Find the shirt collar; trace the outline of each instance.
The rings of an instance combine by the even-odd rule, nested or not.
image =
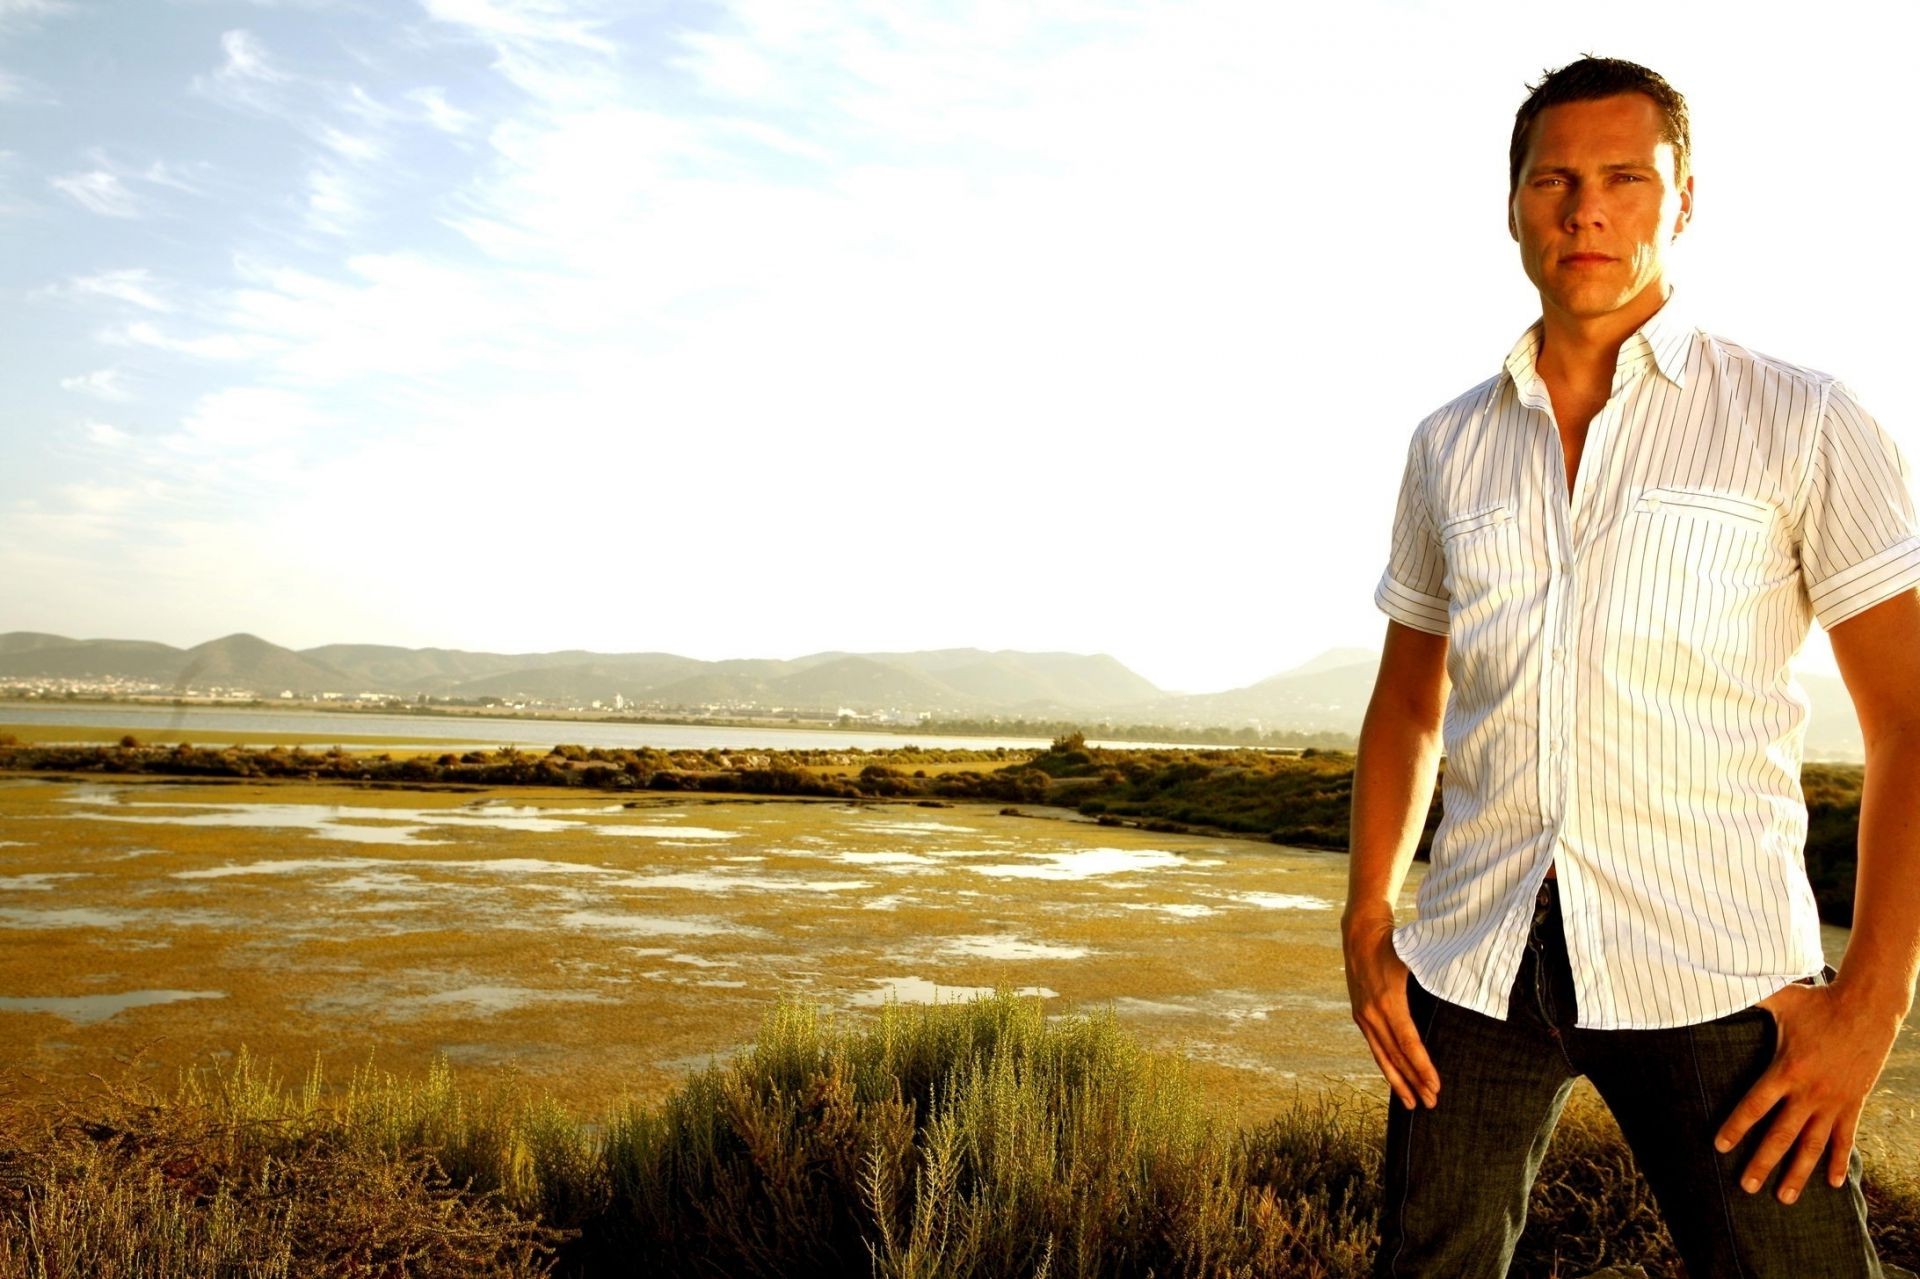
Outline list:
[[[1666,303],[1622,344],[1617,360],[1614,384],[1616,388],[1638,370],[1650,364],[1678,388],[1684,386],[1695,326],[1678,307],[1674,291],[1670,291]],[[1543,400],[1545,395],[1535,364],[1543,323],[1537,319],[1513,346],[1505,360],[1505,370],[1524,397],[1533,391]]]

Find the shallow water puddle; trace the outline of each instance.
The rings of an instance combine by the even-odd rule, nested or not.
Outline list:
[[[878,821],[871,820],[860,823],[860,829],[867,832],[913,834],[942,833],[977,833],[977,828],[968,826],[932,821]]]
[[[1200,903],[1148,903],[1129,902],[1116,904],[1119,909],[1131,911],[1150,912],[1164,914],[1177,918],[1196,919],[1212,916],[1219,913],[1216,908]]]
[[[1333,905],[1332,901],[1308,895],[1265,892],[1249,892],[1232,895],[1231,900],[1262,909],[1279,910],[1305,910],[1309,911],[1330,910]]]
[[[1082,880],[1107,876],[1188,866],[1189,859],[1164,850],[1098,847],[1066,851],[1053,851],[1028,854],[1029,862],[966,866],[974,873],[996,877],[1064,881]]]
[[[45,872],[0,877],[0,891],[35,892],[50,891],[61,881],[84,878],[86,874],[78,872]]]
[[[994,993],[993,987],[944,985],[915,976],[873,979],[873,989],[854,995],[850,1002],[857,1007],[879,1007],[889,1003],[912,1004],[939,1004],[966,1001]],[[1058,992],[1044,987],[1028,986],[1013,992],[1023,996],[1050,999],[1058,998]]]
[[[65,997],[0,997],[0,1012],[51,1013],[77,1025],[88,1025],[104,1021],[130,1009],[193,1000],[225,999],[228,993],[221,991],[162,990],[139,990],[120,993]]]
[[[666,889],[719,894],[741,889],[776,892],[838,893],[858,891],[872,887],[872,881],[784,878],[695,871],[685,871],[649,875],[629,876],[605,880],[606,887],[652,890]]]
[[[694,826],[672,826],[599,823],[590,825],[581,825],[579,829],[589,829],[598,834],[614,836],[627,836],[688,841],[699,840],[731,840],[739,837],[742,832]]]
[[[575,911],[561,915],[557,921],[563,926],[572,929],[607,932],[632,936],[714,936],[751,934],[754,930],[711,919],[653,916],[609,912]]]
[[[114,929],[145,920],[146,912],[87,907],[76,907],[41,909],[35,908],[0,907],[0,928],[21,929],[52,929],[90,927]]]
[[[918,853],[891,851],[861,852],[848,851],[837,854],[838,860],[857,865],[872,865],[891,868],[934,867],[940,864],[936,858]]]
[[[613,1001],[610,995],[592,991],[543,989],[509,984],[474,984],[417,995],[396,995],[383,991],[331,992],[308,1002],[309,1010],[322,1013],[349,1011],[371,1013],[388,1020],[403,1020],[433,1015],[489,1017],[542,1004],[601,1004]]]
[[[1069,960],[1082,959],[1095,952],[1083,947],[1057,945],[1031,941],[1016,936],[994,935],[976,935],[951,938],[941,943],[938,949],[941,953],[978,958],[1009,960]]]

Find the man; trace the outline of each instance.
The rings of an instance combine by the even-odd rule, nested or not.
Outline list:
[[[1619,1120],[1691,1276],[1878,1276],[1853,1149],[1857,1120],[1912,1000],[1920,932],[1920,819],[1910,785],[1920,766],[1920,533],[1894,447],[1841,384],[1696,330],[1669,293],[1666,252],[1692,216],[1686,104],[1660,76],[1630,62],[1586,58],[1548,75],[1517,113],[1510,151],[1509,227],[1542,310],[1498,374],[1422,422],[1409,450],[1388,568],[1375,598],[1392,620],[1358,752],[1344,949],[1354,1016],[1399,1104],[1390,1107],[1379,1276],[1503,1276],[1510,1261],[1542,1153],[1575,1076],[1588,1076]],[[1802,857],[1807,816],[1797,780],[1807,704],[1786,670],[1814,618],[1827,627],[1867,748],[1853,935],[1837,975],[1825,968]],[[1444,813],[1413,921],[1396,929],[1393,912],[1427,809],[1444,738]]]

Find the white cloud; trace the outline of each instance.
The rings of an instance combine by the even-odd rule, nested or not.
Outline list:
[[[477,124],[477,116],[455,107],[448,102],[442,90],[436,87],[425,87],[409,91],[407,97],[419,106],[426,122],[439,131],[453,135],[463,135]]]
[[[60,386],[67,391],[87,395],[100,400],[116,403],[128,403],[135,397],[126,385],[123,373],[117,368],[110,367],[60,379]]]
[[[291,78],[276,65],[264,45],[244,28],[223,32],[220,41],[223,57],[222,65],[213,72],[195,76],[190,83],[194,91],[215,100],[257,111],[271,113],[278,109],[278,88]]]
[[[118,449],[126,445],[131,438],[126,432],[111,424],[90,420],[83,424],[83,432],[89,442],[99,447],[109,449]]]
[[[274,67],[263,45],[250,33],[243,29],[234,29],[223,33],[220,44],[227,59],[217,75],[233,79],[278,82],[285,79],[285,75]]]
[[[314,229],[337,235],[344,235],[365,216],[353,180],[337,167],[321,163],[310,170],[306,180],[306,222]]]
[[[167,446],[181,452],[205,452],[225,457],[283,446],[316,427],[322,420],[307,397],[278,388],[250,386],[227,388],[201,397],[182,420],[180,431],[166,439]]]
[[[56,490],[58,496],[71,508],[88,515],[113,515],[123,512],[140,495],[136,487],[112,485],[93,482],[81,482],[62,485]]]
[[[618,48],[598,31],[605,21],[597,15],[579,13],[564,0],[421,0],[428,16],[462,31],[493,49],[495,67],[507,80],[539,102],[581,105],[617,99],[625,90],[613,62]]]
[[[13,27],[29,25],[40,20],[64,15],[73,12],[74,6],[66,0],[0,0],[0,33]]]
[[[233,361],[249,359],[270,352],[274,343],[256,335],[232,333],[216,333],[194,338],[182,338],[169,333],[148,322],[137,322],[103,331],[100,339],[109,345],[146,347],[215,361]]]
[[[126,219],[138,218],[141,213],[140,203],[115,174],[98,169],[91,171],[51,177],[48,182],[92,212],[104,216]]]
[[[384,151],[379,144],[363,135],[352,134],[329,125],[321,124],[316,126],[316,138],[325,148],[346,159],[356,162],[366,162],[380,158]]]
[[[144,267],[99,272],[92,275],[72,278],[57,291],[66,295],[100,297],[127,303],[151,311],[163,313],[173,311],[173,306],[161,294],[157,280],[151,271]]]
[[[148,183],[196,195],[202,194],[201,189],[164,161],[156,159],[140,174],[141,178]]]
[[[601,23],[593,18],[574,14],[577,7],[562,0],[424,0],[424,7],[432,18],[468,29],[488,39],[506,43],[542,43],[572,46],[600,53],[611,53],[614,46],[594,30]]]

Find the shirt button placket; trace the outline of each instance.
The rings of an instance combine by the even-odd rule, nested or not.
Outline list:
[[[1578,605],[1572,538],[1571,500],[1560,501],[1553,531],[1558,545],[1551,551],[1559,569],[1548,591],[1546,629],[1553,638],[1543,676],[1542,705],[1549,719],[1544,736],[1549,745],[1548,756],[1540,762],[1548,780],[1544,790],[1550,798],[1542,826],[1548,831],[1565,822],[1569,789],[1571,724],[1565,656],[1572,617]]]
[[[1563,549],[1562,571],[1564,575],[1555,626],[1553,699],[1558,726],[1559,766],[1556,792],[1562,830],[1560,843],[1564,843],[1565,826],[1570,814],[1570,798],[1573,763],[1571,747],[1572,730],[1575,726],[1572,671],[1565,657],[1573,648],[1579,608],[1579,599],[1576,566],[1571,545],[1571,517],[1561,535],[1568,540]]]

